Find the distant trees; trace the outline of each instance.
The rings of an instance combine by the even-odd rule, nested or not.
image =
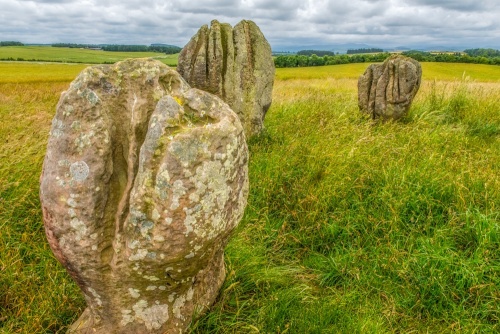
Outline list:
[[[20,42],[16,41],[1,41],[0,43],[0,47],[3,46],[24,46],[24,44]]]
[[[50,45],[53,47],[75,48],[94,49],[100,49],[101,47],[102,46],[91,44],[85,44],[67,43],[55,43]]]
[[[319,56],[313,53],[311,56],[301,55],[281,55],[275,58],[275,66],[279,68],[290,67],[300,67],[315,66],[332,65],[353,63],[372,62],[381,62],[391,55],[388,53],[381,53],[377,54],[365,54],[361,55],[359,54],[351,56],[346,54],[340,55],[336,54],[332,55]]]
[[[472,57],[484,57],[489,58],[500,57],[500,50],[497,50],[489,48],[488,49],[482,48],[478,48],[474,49],[467,49],[463,52]]]
[[[328,56],[333,55],[331,56],[335,55],[335,52],[333,51],[314,50],[313,50],[302,50],[297,52],[297,55],[311,56],[314,54],[320,57],[322,57],[328,55]]]
[[[105,45],[101,48],[105,51],[126,52],[147,52],[149,51],[148,46],[144,45]]]
[[[412,50],[408,51],[402,52],[402,55],[412,58],[420,62],[423,62],[428,61],[428,60],[431,56],[432,55],[428,52],[426,52],[415,50]]]
[[[294,52],[288,51],[272,51],[272,55],[275,56],[283,55],[294,54]]]
[[[347,50],[347,54],[356,54],[373,53],[382,53],[383,51],[383,49],[377,48],[362,48],[358,49],[351,49]]]
[[[139,45],[105,45],[101,48],[106,51],[111,51],[134,52],[159,52],[169,54],[173,54],[178,53],[183,49],[177,46],[167,45],[162,45],[156,44],[151,46]]]
[[[458,52],[444,52],[434,53],[412,50],[403,52],[402,54],[421,62],[438,62],[461,63],[490,64],[488,65],[500,65],[500,51],[491,49],[473,49],[471,50],[465,50],[464,53]]]
[[[51,45],[54,47],[61,47],[76,48],[97,49],[101,49],[105,51],[126,52],[159,52],[168,54],[172,54],[179,53],[182,49],[176,46],[164,44],[153,44],[149,46],[143,45],[122,45],[118,44],[114,45],[102,44],[103,45],[87,44],[63,43],[56,43]]]
[[[168,54],[174,54],[178,53],[183,49],[177,46],[162,44],[153,44],[148,47],[150,49],[147,51],[160,52]]]
[[[332,65],[354,63],[365,63],[382,62],[392,54],[385,52],[382,53],[368,54],[351,54],[353,55],[341,54],[320,56],[315,54],[309,56],[305,55],[281,55],[274,58],[276,68],[300,67],[315,66]],[[494,56],[498,50],[486,49],[474,49],[477,50],[489,50],[487,51],[479,51],[477,56],[472,56],[466,53],[456,52],[448,52],[434,53],[412,50],[403,52],[402,55],[409,57],[421,62],[438,62],[461,63],[490,64],[488,65],[500,65],[500,56]]]

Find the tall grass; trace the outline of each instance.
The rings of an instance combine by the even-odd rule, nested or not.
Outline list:
[[[246,214],[226,250],[227,278],[218,299],[210,311],[192,324],[192,333],[392,333],[429,332],[493,333],[500,331],[500,130],[500,89],[494,75],[485,82],[464,79],[453,81],[425,80],[408,116],[403,122],[374,123],[361,115],[357,109],[356,78],[364,69],[354,64],[344,68],[340,66],[277,70],[273,104],[266,117],[266,132],[249,140],[251,190]],[[66,88],[68,81],[46,83],[0,83],[0,227],[2,232],[0,244],[0,333],[46,333],[63,332],[85,306],[77,288],[51,254],[44,237],[38,199],[38,180],[49,126],[60,91]]]
[[[311,76],[325,76],[324,69],[295,69],[298,78],[277,82],[272,109],[266,119],[267,133],[250,141],[251,196],[248,209],[239,231],[227,250],[231,273],[215,309],[196,324],[194,332],[334,333],[339,332],[373,333],[388,332],[495,332],[499,330],[500,302],[499,286],[500,282],[500,187],[499,158],[500,92],[497,85],[468,81],[446,82],[425,82],[408,118],[402,123],[372,123],[359,115],[356,97],[356,80],[337,78],[337,67],[331,67],[332,76],[314,80]],[[277,74],[289,76],[294,71],[288,69]]]
[[[84,305],[78,289],[54,258],[45,239],[38,196],[38,182],[50,124],[60,92],[68,88],[68,80],[60,82],[48,82],[0,83],[0,162],[0,333],[49,333],[62,332]]]

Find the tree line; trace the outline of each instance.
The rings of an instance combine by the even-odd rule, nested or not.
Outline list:
[[[383,49],[377,48],[362,48],[358,49],[351,49],[347,50],[347,54],[355,54],[372,53],[382,53],[383,51]]]
[[[500,50],[497,50],[489,48],[488,49],[482,48],[478,48],[476,49],[468,49],[464,50],[464,53],[468,54],[470,56],[477,57],[475,56],[491,58],[492,57],[500,57]]]
[[[125,45],[117,44],[109,45],[107,44],[103,45],[87,44],[65,43],[57,43],[50,45],[53,47],[81,48],[92,49],[100,49],[105,51],[124,52],[159,52],[169,54],[174,54],[179,53],[182,49],[176,46],[163,44],[154,44],[149,46],[145,45]]]
[[[340,55],[326,55],[321,57],[315,54],[310,56],[302,55],[282,55],[275,58],[275,65],[277,68],[294,67],[322,66],[327,65],[347,64],[352,63],[375,62],[381,62],[391,55],[388,53],[379,53],[377,54],[362,54],[348,55],[344,54]]]
[[[342,54],[319,56],[315,54],[310,56],[302,55],[281,55],[274,58],[275,66],[281,68],[318,66],[370,62],[382,62],[392,54],[386,52],[373,54],[354,54],[352,55]],[[500,56],[472,56],[466,53],[457,52],[453,53],[434,53],[412,50],[403,52],[402,55],[412,58],[420,62],[438,62],[461,63],[470,63],[481,64],[500,65]],[[496,53],[489,52],[488,54],[494,55]],[[493,50],[499,52],[498,50]]]
[[[142,45],[106,45],[101,48],[106,51],[111,51],[134,52],[159,52],[169,54],[175,54],[181,52],[182,48],[176,46],[164,45],[152,45],[148,46]]]
[[[54,43],[50,45],[53,47],[72,48],[95,49],[101,49],[102,47],[101,45],[91,44],[86,44],[68,43]]]
[[[433,53],[413,50],[402,52],[402,56],[403,55],[410,57],[418,61],[423,62],[437,62],[460,63],[472,63],[479,64],[500,65],[500,51],[496,50],[488,49],[473,49],[477,51],[469,53],[471,50],[465,50],[462,54],[461,52],[443,53]],[[498,52],[498,56],[495,56],[496,52],[484,53],[480,50],[490,50]]]
[[[333,51],[315,50],[302,50],[297,52],[297,56],[298,55],[312,56],[314,54],[320,57],[326,56],[330,56],[335,55],[335,52]]]
[[[20,42],[16,41],[0,41],[0,46],[24,46],[24,44]]]

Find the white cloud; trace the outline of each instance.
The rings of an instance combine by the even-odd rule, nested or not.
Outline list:
[[[491,47],[500,48],[500,7],[497,0],[354,0],[344,1],[322,0],[291,0],[287,1],[261,0],[110,0],[0,0],[0,40],[17,40],[27,43],[73,42],[78,43],[119,43],[136,44],[167,43],[183,46],[200,27],[214,19],[234,25],[242,19],[254,19],[274,48],[284,49],[299,45],[332,45],[338,43],[356,42],[385,47],[391,46],[424,44],[461,45],[472,47]]]
[[[440,8],[459,11],[483,11],[496,8],[498,11],[498,0],[484,0],[480,1],[476,0],[406,0],[411,5],[420,6],[422,5],[436,8]]]

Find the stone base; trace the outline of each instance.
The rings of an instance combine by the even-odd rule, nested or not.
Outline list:
[[[138,319],[123,326],[123,319],[120,315],[117,319],[109,316],[113,313],[109,313],[103,308],[100,312],[103,317],[93,313],[89,307],[86,308],[77,321],[73,323],[66,334],[116,334],[139,333],[184,333],[192,322],[204,313],[214,302],[218,295],[219,290],[224,282],[226,274],[223,253],[216,254],[217,259],[209,262],[209,266],[198,274],[193,285],[188,289],[192,291],[188,296],[182,296],[171,301],[165,300],[160,301],[161,304],[168,305],[168,313],[164,318],[152,317],[146,320]],[[147,304],[154,305],[155,301],[151,300]],[[183,301],[183,304],[179,303],[179,299]]]

